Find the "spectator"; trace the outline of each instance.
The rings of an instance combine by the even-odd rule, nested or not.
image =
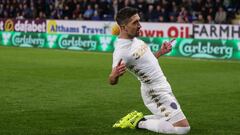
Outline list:
[[[100,20],[100,18],[99,14],[97,10],[95,10],[93,16],[92,15],[91,20]]]
[[[156,12],[156,16],[157,20],[155,21],[166,22],[167,22],[168,19],[168,15],[164,7],[161,7],[161,5],[157,5]]]
[[[147,10],[146,17],[147,21],[152,22],[156,21],[155,20],[155,14],[156,14],[154,10],[154,6],[153,5],[149,5],[148,8],[148,12]]]
[[[176,22],[177,20],[176,21],[176,16],[175,16],[171,14],[169,17],[169,22]]]
[[[84,15],[80,13],[77,17],[77,20],[84,20],[83,16]]]
[[[208,15],[206,16],[210,15],[213,19],[215,17],[215,13],[213,8],[208,8],[207,13]]]
[[[16,19],[24,19],[23,13],[21,12],[17,12],[16,17]]]
[[[31,18],[31,14],[30,16],[31,12],[31,11],[28,7],[27,3],[24,3],[23,8],[23,14],[25,18]]]
[[[178,16],[177,18],[177,22],[180,23],[186,23],[182,16]]]
[[[46,14],[42,11],[40,11],[36,19],[46,19]]]
[[[227,14],[226,13],[223,8],[224,7],[219,7],[217,12],[216,13],[215,18],[215,22],[219,24],[225,23],[226,21]]]
[[[181,16],[177,18],[180,19],[179,21],[182,19],[182,20],[184,23],[188,23],[189,22],[189,19],[190,17],[188,16],[188,13],[185,7],[183,6],[183,7],[181,7],[181,10],[178,16]],[[181,18],[181,19],[180,18]]]
[[[78,15],[79,17],[79,13],[80,15],[82,11],[80,5],[81,4],[77,4],[75,10],[73,11],[73,15],[77,17]]]
[[[208,15],[207,18],[206,23],[209,24],[215,24],[215,23],[211,15]]]
[[[169,12],[170,17],[171,15],[174,16],[178,16],[178,6],[177,8],[176,2],[173,1],[171,4],[172,7],[170,11]],[[167,12],[167,11],[166,10],[166,12]]]
[[[71,19],[71,15],[72,17],[71,13],[72,14],[68,5],[65,3],[64,6],[63,11],[63,15],[62,13],[63,18],[67,19]]]
[[[158,19],[158,22],[166,22],[166,21],[163,16],[160,15]]]
[[[196,23],[205,23],[205,22],[204,18],[202,14],[198,14],[198,19],[197,17]]]
[[[7,18],[8,16],[8,12],[9,11],[5,10],[3,12],[3,18]]]
[[[14,18],[16,15],[16,11],[13,5],[10,5],[9,14],[10,12],[9,16],[10,18]]]
[[[84,19],[89,20],[90,20],[94,12],[90,4],[89,6],[88,4],[87,9],[84,13]]]

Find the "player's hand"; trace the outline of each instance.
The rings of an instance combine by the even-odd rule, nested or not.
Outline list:
[[[109,77],[109,83],[112,85],[114,85],[118,83],[118,81],[119,77],[123,75],[126,71],[126,65],[122,60],[121,58],[120,60],[117,65],[117,66],[113,68],[111,73]]]
[[[122,60],[121,58],[120,60],[117,65],[117,66],[113,68],[112,75],[116,77],[122,76],[126,71],[126,65]]]
[[[172,49],[172,42],[176,39],[174,39],[169,42],[164,42],[161,48],[161,55],[163,55],[171,51]]]

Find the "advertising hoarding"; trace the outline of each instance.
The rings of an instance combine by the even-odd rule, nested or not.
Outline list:
[[[72,50],[89,51],[110,52],[114,51],[114,41],[116,40],[116,36],[106,35],[87,35],[65,34],[56,34],[36,33],[14,32],[0,32],[0,45],[9,46],[29,47],[50,48],[68,49]],[[227,59],[240,59],[240,40],[213,40],[203,39],[181,38],[177,38],[175,43],[173,43],[173,47],[171,52],[165,55],[170,56],[184,57],[201,58]],[[140,37],[150,48],[154,52],[158,51],[161,47],[161,46],[165,41],[169,41],[172,39],[170,38]]]
[[[0,19],[0,31],[4,31],[11,32],[9,31],[22,32],[38,32],[43,33],[41,32],[46,32],[46,20],[38,19],[40,20],[35,20],[19,19]]]
[[[210,24],[194,24],[193,27],[193,37],[197,39],[233,39],[240,40],[240,25],[228,25]]]
[[[78,21],[58,20],[47,20],[47,33],[54,34],[86,34],[90,35],[99,34],[104,34],[111,35],[111,30],[113,26],[116,22],[108,21]],[[192,26],[191,24],[187,24],[167,23],[148,23],[144,22],[140,24],[142,25],[142,27],[140,31],[140,36],[145,37],[161,37],[186,38],[190,38],[192,35]]]

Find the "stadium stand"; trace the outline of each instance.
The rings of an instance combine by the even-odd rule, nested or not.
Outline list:
[[[113,20],[118,10],[126,6],[134,7],[138,7],[140,9],[142,18],[143,21],[152,22],[168,22],[191,23],[206,23],[229,24],[233,23],[236,24],[240,24],[240,14],[240,4],[239,0],[0,0],[0,18],[35,19],[60,19],[83,20]]]

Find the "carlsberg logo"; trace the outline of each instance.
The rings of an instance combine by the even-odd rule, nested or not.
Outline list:
[[[87,40],[82,40],[81,37],[77,36],[69,37],[67,35],[63,35],[65,36],[60,37],[59,42],[59,46],[62,48],[74,49],[83,50],[95,50],[97,45],[97,42],[89,39]]]
[[[212,46],[210,42],[207,42],[207,44],[201,44],[203,43],[199,41],[197,44],[192,44],[192,41],[189,42],[185,42],[180,44],[179,49],[180,53],[184,56],[198,57],[201,58],[230,58],[232,57],[233,49],[232,47],[224,46],[223,45],[221,46],[215,44],[213,45]]]
[[[23,34],[23,35],[19,33],[17,33],[13,35],[12,38],[12,44],[15,45],[28,45],[30,47],[36,46],[40,47],[44,45],[45,41],[45,39],[41,37],[38,36],[28,35]]]

